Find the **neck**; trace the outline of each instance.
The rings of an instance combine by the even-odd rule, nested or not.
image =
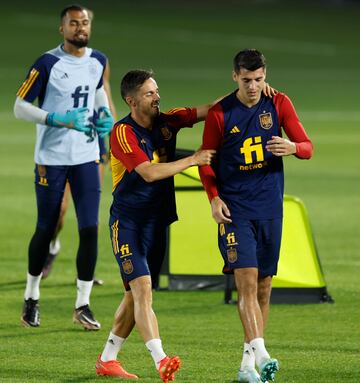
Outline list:
[[[241,95],[239,91],[237,91],[236,96],[241,102],[241,103],[250,108],[258,103],[261,97],[261,92],[259,95],[256,99],[250,99]]]
[[[153,125],[153,118],[149,116],[138,113],[137,112],[133,110],[131,113],[131,116],[132,118],[137,124],[146,129],[151,130]]]
[[[85,48],[87,47],[80,47],[82,48],[77,47],[66,41],[64,41],[63,48],[64,51],[69,54],[79,57],[83,56],[85,53]]]

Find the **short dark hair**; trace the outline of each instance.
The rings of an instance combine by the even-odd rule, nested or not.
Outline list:
[[[260,68],[266,68],[266,59],[262,53],[255,49],[246,49],[241,51],[234,57],[233,64],[233,68],[236,73],[239,73],[242,68],[252,71],[254,71]]]
[[[61,11],[60,16],[60,20],[62,21],[63,19],[69,11],[87,11],[89,15],[89,18],[92,19],[93,13],[91,10],[79,4],[73,4],[66,7]]]
[[[142,70],[138,69],[136,70],[132,70],[125,74],[125,75],[122,79],[120,87],[121,95],[124,101],[126,101],[126,97],[133,94],[135,92],[142,86],[145,81],[154,76],[153,70]]]

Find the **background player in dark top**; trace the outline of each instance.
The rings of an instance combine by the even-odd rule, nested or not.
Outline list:
[[[273,380],[279,367],[277,359],[271,359],[264,345],[264,329],[268,317],[272,278],[276,274],[280,248],[282,225],[284,179],[282,156],[294,155],[301,159],[309,159],[312,154],[312,144],[299,120],[291,101],[284,93],[278,93],[271,99],[262,93],[266,73],[265,58],[259,51],[250,49],[239,52],[234,59],[233,79],[238,85],[238,89],[223,99],[210,109],[206,119],[202,149],[213,149],[217,151],[216,159],[212,166],[204,166],[200,168],[200,175],[210,201],[213,217],[219,225],[218,237],[220,250],[224,260],[223,273],[234,273],[238,297],[238,308],[245,335],[244,353],[238,376],[238,382],[255,382]],[[282,138],[282,127],[288,138]],[[260,377],[255,368],[255,361],[260,373]]]

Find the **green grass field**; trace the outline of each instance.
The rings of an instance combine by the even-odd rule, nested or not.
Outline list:
[[[286,158],[286,192],[301,197],[308,209],[329,291],[335,300],[334,305],[273,305],[266,336],[269,352],[280,360],[281,368],[276,380],[280,383],[360,382],[359,284],[360,248],[360,129],[359,93],[360,87],[358,38],[360,34],[358,6],[339,7],[334,2],[308,3],[258,1],[250,2],[185,0],[181,2],[120,1],[112,6],[110,0],[86,2],[95,12],[92,46],[105,52],[110,59],[114,99],[120,116],[128,113],[119,96],[119,82],[125,72],[134,68],[151,68],[156,72],[162,98],[162,109],[186,105],[200,105],[232,90],[231,73],[232,58],[241,48],[258,47],[268,59],[268,82],[291,97],[315,146],[315,155],[311,161],[299,161],[294,158]],[[44,5],[40,2],[22,3],[16,0],[2,7],[0,28],[2,56],[0,64],[1,95],[0,102],[0,357],[0,382],[100,382],[105,379],[95,377],[94,365],[110,330],[113,314],[123,294],[116,262],[112,257],[107,225],[111,194],[111,174],[107,174],[102,195],[100,218],[99,258],[96,274],[107,282],[103,287],[94,287],[91,305],[104,328],[96,333],[88,333],[74,326],[71,319],[75,296],[75,254],[78,242],[75,215],[71,206],[61,238],[62,250],[51,276],[42,283],[41,296],[42,326],[37,329],[25,329],[19,326],[26,272],[28,243],[35,226],[35,199],[33,183],[33,154],[35,131],[33,124],[15,120],[12,111],[15,94],[35,58],[61,41],[57,31],[59,12],[68,2],[54,2]],[[223,292],[163,292],[155,292],[154,303],[166,352],[182,356],[183,367],[176,380],[180,383],[229,383],[234,381],[241,356],[242,332],[235,306],[222,304]],[[134,331],[120,356],[128,370],[137,373],[144,383],[159,382],[151,359],[138,334]],[[198,124],[193,131],[180,132],[179,147],[195,149],[200,143],[202,125]]]

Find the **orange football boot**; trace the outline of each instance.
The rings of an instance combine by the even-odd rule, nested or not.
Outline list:
[[[116,360],[112,360],[107,362],[103,362],[101,359],[101,355],[100,355],[97,360],[95,368],[96,368],[96,374],[98,375],[107,376],[118,377],[124,379],[133,380],[137,380],[138,376],[134,374],[129,373],[122,367],[120,362]]]
[[[181,362],[179,357],[178,356],[174,356],[170,357],[166,356],[165,358],[160,361],[159,372],[160,377],[164,383],[169,383],[167,382],[172,381],[176,380],[174,375],[180,368],[180,366]]]

